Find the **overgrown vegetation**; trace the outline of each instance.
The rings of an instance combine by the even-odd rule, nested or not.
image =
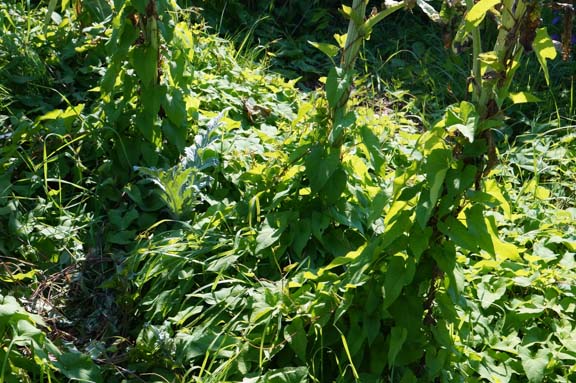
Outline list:
[[[0,289],[0,382],[505,382],[571,382],[576,380],[576,280],[574,255],[576,251],[576,160],[574,106],[574,62],[570,49],[573,7],[567,4],[486,0],[455,5],[421,1],[380,5],[358,0],[344,6],[335,1],[208,2],[75,0],[67,1],[0,3]],[[557,39],[558,59],[546,29]]]

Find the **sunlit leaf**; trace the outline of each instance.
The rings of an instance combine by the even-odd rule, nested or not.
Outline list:
[[[548,59],[552,60],[556,58],[557,52],[552,41],[552,40],[548,34],[546,27],[542,27],[537,29],[535,38],[533,44],[533,48],[536,55],[544,73],[547,85],[550,85],[549,71],[548,70],[547,61]]]
[[[531,102],[541,102],[542,100],[528,92],[509,92],[509,97],[514,104],[528,103]]]
[[[491,9],[498,4],[500,4],[501,0],[480,0],[479,2],[475,3],[473,7],[468,11],[464,19],[474,27],[476,27],[482,22],[485,17],[486,13]]]
[[[308,42],[308,43],[318,49],[325,54],[331,59],[339,53],[340,49],[336,46],[331,44],[325,43],[320,43],[309,41]]]
[[[536,353],[532,353],[529,348],[525,347],[519,347],[519,355],[521,360],[522,366],[530,383],[538,383],[543,381],[544,379],[546,367],[550,359],[550,352],[548,349],[544,348],[539,349]]]

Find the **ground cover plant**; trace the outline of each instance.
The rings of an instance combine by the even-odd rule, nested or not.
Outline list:
[[[574,254],[576,250],[574,92],[571,54],[572,8],[566,4],[486,0],[461,4],[417,2],[377,4],[362,0],[343,5],[338,2],[193,2],[122,0],[52,1],[0,3],[0,258],[0,381],[192,382],[573,382],[576,378]],[[394,43],[381,37],[385,31],[394,36]]]

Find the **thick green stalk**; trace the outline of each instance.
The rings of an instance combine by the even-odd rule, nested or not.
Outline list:
[[[473,102],[479,104],[481,96],[481,71],[479,58],[481,51],[481,36],[478,28],[475,28],[472,32],[472,41],[473,53],[472,57],[473,61],[472,74],[472,98]],[[467,10],[470,11],[474,4],[474,0],[467,0],[466,2]]]
[[[341,60],[341,67],[347,72],[353,71],[355,62],[356,60],[365,35],[364,26],[364,21],[368,0],[353,0],[352,12],[348,28],[344,49]]]
[[[344,47],[341,59],[341,68],[343,72],[343,77],[353,79],[354,66],[365,36],[365,16],[368,0],[354,0],[352,5],[349,24]],[[332,133],[332,138],[331,142],[333,147],[338,148],[342,146],[344,139],[344,130],[339,126],[348,112],[347,107],[348,100],[350,96],[352,84],[352,80],[344,83],[346,87],[331,111]]]

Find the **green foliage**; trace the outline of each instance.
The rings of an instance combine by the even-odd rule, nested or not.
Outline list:
[[[32,381],[37,382],[50,381],[61,382],[61,375],[72,381],[77,381],[97,383],[103,382],[99,368],[86,356],[76,351],[62,353],[46,336],[46,334],[37,326],[46,327],[44,321],[37,315],[31,314],[22,307],[13,296],[0,296],[0,335],[2,339],[0,357],[2,361],[0,373],[0,382]]]
[[[360,40],[372,36],[358,47],[359,73],[375,73],[372,77],[354,75],[356,57],[330,70],[315,56],[315,46],[333,60],[339,48],[328,43],[300,44],[301,41],[331,41],[337,7],[322,8],[319,2],[202,2],[208,13],[211,7],[221,18],[222,32],[230,22],[258,20],[236,51],[227,40],[209,34],[196,9],[178,9],[173,1],[49,2],[50,9],[0,5],[2,31],[7,33],[0,44],[0,94],[10,95],[0,103],[0,285],[9,295],[0,297],[1,381],[199,382],[571,382],[575,377],[574,327],[574,137],[571,123],[547,103],[534,104],[540,108],[539,116],[519,101],[546,99],[539,88],[546,80],[510,67],[504,87],[482,77],[481,89],[502,104],[514,104],[493,117],[484,113],[481,97],[466,100],[466,56],[444,51],[432,25],[414,22],[420,16],[439,17],[431,5],[421,0],[412,14],[377,9],[365,19],[346,6],[342,13],[361,24]],[[285,57],[271,46],[297,47],[297,56],[286,72],[300,71],[312,62],[314,73],[326,75],[326,89],[303,93],[248,59],[259,53],[246,50],[264,35],[283,25],[282,40],[265,48],[278,54],[267,62],[278,66]],[[481,71],[499,70],[498,48],[487,52],[476,51]],[[470,15],[466,33],[489,29],[493,11]],[[398,45],[384,47],[377,21],[386,16],[388,34],[402,33]],[[546,38],[532,63],[547,56]],[[551,87],[559,74],[548,60]],[[20,82],[14,77],[19,64],[27,77]],[[379,72],[368,64],[383,57]],[[496,40],[500,30],[481,35]],[[345,36],[337,36],[337,45],[345,47]],[[408,40],[411,53],[402,50],[401,43]],[[439,88],[449,79],[453,88]],[[490,163],[499,151],[499,163]]]

